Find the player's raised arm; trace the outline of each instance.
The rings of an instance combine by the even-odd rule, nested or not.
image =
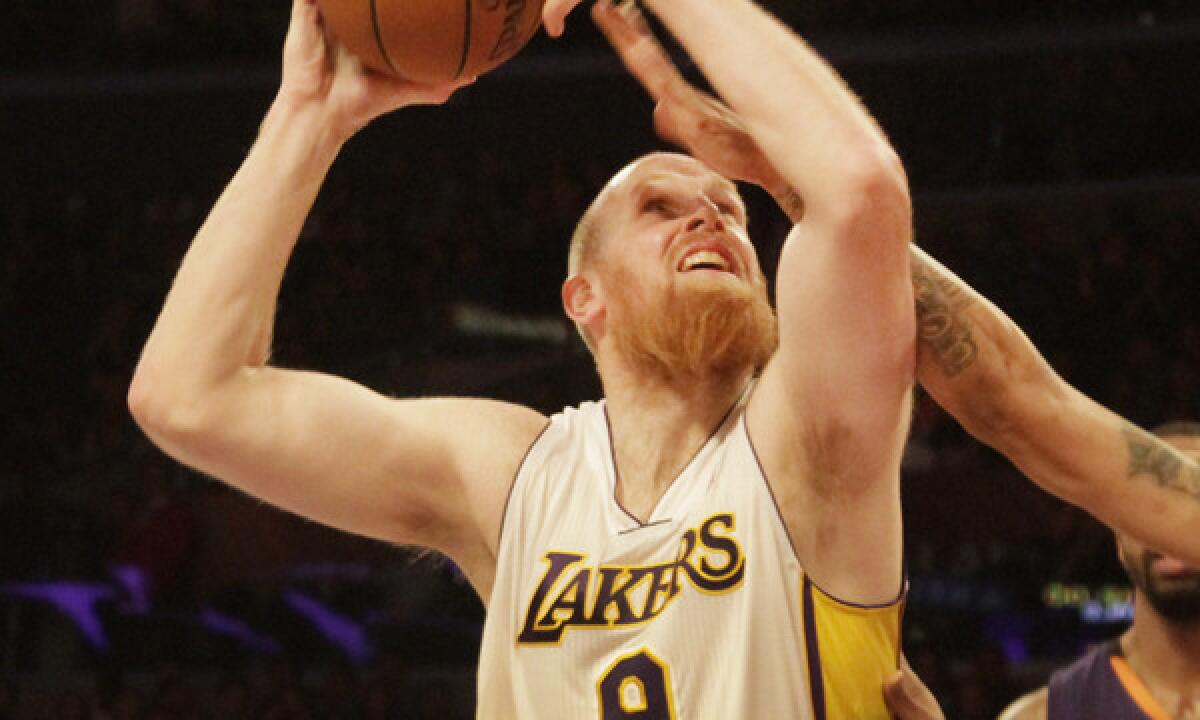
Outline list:
[[[444,102],[455,86],[422,87],[374,75],[324,37],[314,1],[296,0],[285,46],[282,86],[242,167],[221,196],[190,247],[143,352],[128,397],[135,419],[158,445],[178,460],[289,510],[347,530],[392,541],[425,544],[449,552],[467,568],[478,589],[486,593],[504,494],[521,455],[544,422],[537,413],[508,405],[468,400],[390,400],[345,380],[315,373],[288,371],[267,365],[275,305],[287,260],[326,173],[343,142],[374,117],[404,105]]]
[[[803,201],[804,215],[782,248],[776,288],[781,347],[764,373],[749,410],[748,423],[800,555],[814,580],[833,594],[864,604],[894,600],[901,585],[898,465],[907,426],[915,353],[914,319],[907,250],[911,232],[911,209],[905,176],[896,155],[874,120],[831,68],[785,26],[748,0],[651,0],[645,3],[679,40],[787,184]]]
[[[931,395],[975,437],[999,451],[1044,489],[1091,512],[1105,524],[1150,546],[1192,564],[1200,564],[1200,465],[1177,449],[1119,417],[1069,385],[1050,367],[1025,334],[1001,311],[931,257],[914,246],[912,263],[919,329],[918,379]]]
[[[940,403],[980,439],[1009,454],[1046,489],[1087,508],[1114,527],[1193,564],[1200,563],[1200,534],[1179,529],[1197,526],[1195,503],[1175,502],[1167,516],[1160,514],[1163,503],[1183,499],[1175,494],[1195,487],[1195,463],[1165,442],[1133,427],[1068,387],[1051,370],[1020,330],[1000,311],[922,251],[913,246],[911,266],[919,333],[918,378]],[[635,11],[613,12],[601,4],[593,11],[598,23],[629,68],[656,101],[655,124],[660,133],[727,177],[753,183],[769,191],[796,224],[803,218],[804,205],[749,135],[740,117],[724,104],[687,83]],[[1056,441],[1061,436],[1045,413],[1061,413],[1060,421],[1082,421],[1087,444],[1078,450]],[[1069,460],[1060,468],[1049,457],[1036,461],[1037,452],[1058,453]],[[1052,439],[1040,449],[1013,440],[1022,437]],[[1093,460],[1102,467],[1098,476],[1081,463]],[[1163,524],[1162,518],[1177,517],[1173,523]]]

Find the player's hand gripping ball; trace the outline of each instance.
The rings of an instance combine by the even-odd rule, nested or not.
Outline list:
[[[317,0],[328,30],[368,67],[409,80],[429,84],[443,83],[486,73],[512,57],[530,41],[540,25],[543,0]]]

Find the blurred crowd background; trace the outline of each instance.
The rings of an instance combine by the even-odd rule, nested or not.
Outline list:
[[[0,177],[0,366],[6,422],[0,438],[0,718],[469,718],[482,607],[449,561],[341,534],[269,508],[166,460],[132,425],[123,399],[137,356],[189,241],[248,147],[273,93],[287,3],[121,0],[85,4],[14,0],[0,26],[0,128],[6,171]],[[1196,275],[1200,262],[1200,5],[1184,2],[984,2],[838,0],[819,3],[777,2],[772,6],[832,60],[888,132],[910,171],[918,242],[1012,315],[1069,382],[1142,425],[1200,417],[1200,324]],[[333,171],[299,243],[280,301],[274,362],[342,374],[393,395],[460,393],[501,397],[551,412],[600,394],[590,360],[561,316],[558,291],[574,221],[608,176],[638,154],[656,148],[648,101],[611,58],[582,12],[561,42],[537,39],[525,54],[440,108],[409,110],[377,122],[349,145]],[[920,397],[905,466],[904,503],[912,591],[905,629],[907,653],[953,719],[988,718],[1093,641],[1120,633],[1129,619],[1128,588],[1107,529],[1034,488],[1003,460],[971,440],[927,398]],[[788,225],[762,194],[748,188],[753,234],[769,273]]]

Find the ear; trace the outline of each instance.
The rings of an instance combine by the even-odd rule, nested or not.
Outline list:
[[[592,326],[602,315],[604,308],[604,304],[598,289],[584,274],[577,274],[567,279],[563,284],[561,293],[564,310],[569,318],[578,326],[586,328]]]

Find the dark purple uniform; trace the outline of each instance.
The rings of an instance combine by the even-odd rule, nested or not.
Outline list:
[[[1094,648],[1071,665],[1054,673],[1049,682],[1047,720],[1152,720],[1163,715],[1147,713],[1134,699],[1135,694],[1147,695],[1143,687],[1128,688],[1114,669],[1113,662],[1125,663],[1119,643],[1114,640]],[[1143,701],[1154,702],[1149,697]]]

